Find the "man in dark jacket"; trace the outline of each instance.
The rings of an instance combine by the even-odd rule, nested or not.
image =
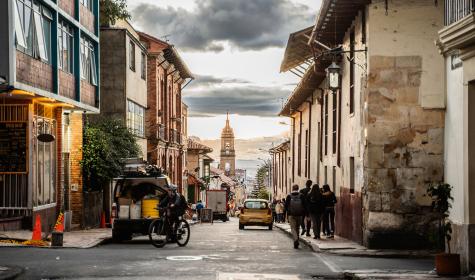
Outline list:
[[[328,238],[332,238],[334,237],[335,227],[334,219],[335,215],[335,210],[334,208],[337,201],[335,194],[331,191],[329,186],[330,185],[326,184],[323,187],[323,192],[322,196],[323,198],[323,202],[325,207],[323,215],[323,220],[324,232],[327,236]]]
[[[294,247],[296,250],[299,246],[299,230],[302,219],[307,214],[306,207],[306,197],[297,190],[299,189],[298,185],[292,185],[292,192],[287,197],[285,201],[285,210],[288,215],[288,219],[291,227],[291,231],[294,243]]]
[[[301,225],[302,229],[302,233],[300,234],[304,235],[306,233],[307,236],[310,236],[311,220],[307,213],[307,215],[303,217],[302,218]],[[312,184],[312,182],[311,180],[307,180],[304,188],[300,190],[300,193],[303,194],[307,201],[305,202],[308,202],[308,195],[310,192]],[[307,212],[308,214],[308,210],[307,208]]]

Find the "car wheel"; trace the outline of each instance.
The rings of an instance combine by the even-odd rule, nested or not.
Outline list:
[[[269,230],[272,230],[273,228],[273,224],[270,224],[268,227]]]
[[[239,229],[242,230],[244,229],[244,225],[240,223],[239,224]]]

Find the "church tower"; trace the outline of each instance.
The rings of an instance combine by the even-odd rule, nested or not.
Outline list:
[[[222,131],[221,136],[220,164],[220,169],[224,171],[227,176],[235,176],[235,159],[234,138],[234,134],[233,130],[230,125],[229,118],[229,111],[227,114],[226,124]]]

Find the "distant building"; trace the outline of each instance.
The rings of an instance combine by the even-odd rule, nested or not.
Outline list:
[[[205,197],[204,190],[208,185],[210,181],[210,165],[213,159],[206,154],[213,152],[212,148],[211,148],[196,141],[188,138],[187,143],[186,172],[187,176],[187,181],[183,191],[183,193],[189,202],[196,203],[196,201]]]
[[[233,130],[230,125],[229,116],[229,112],[227,115],[226,124],[222,131],[221,136],[220,164],[219,168],[224,171],[226,176],[235,176],[235,157],[236,157],[234,145],[235,143],[235,138]]]
[[[52,1],[1,0],[0,6],[0,230],[14,230],[22,228],[31,228],[34,222],[33,217],[40,215],[44,232],[51,229],[60,210],[67,211],[68,221],[72,210],[72,222],[83,226],[84,202],[83,184],[80,165],[85,113],[98,113],[100,101],[99,88],[99,9],[99,1],[62,0]]]

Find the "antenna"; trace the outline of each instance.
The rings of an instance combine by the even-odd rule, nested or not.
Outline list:
[[[167,34],[162,36],[159,38],[163,38],[166,42],[169,42],[168,36],[169,37],[173,35],[171,34]]]

